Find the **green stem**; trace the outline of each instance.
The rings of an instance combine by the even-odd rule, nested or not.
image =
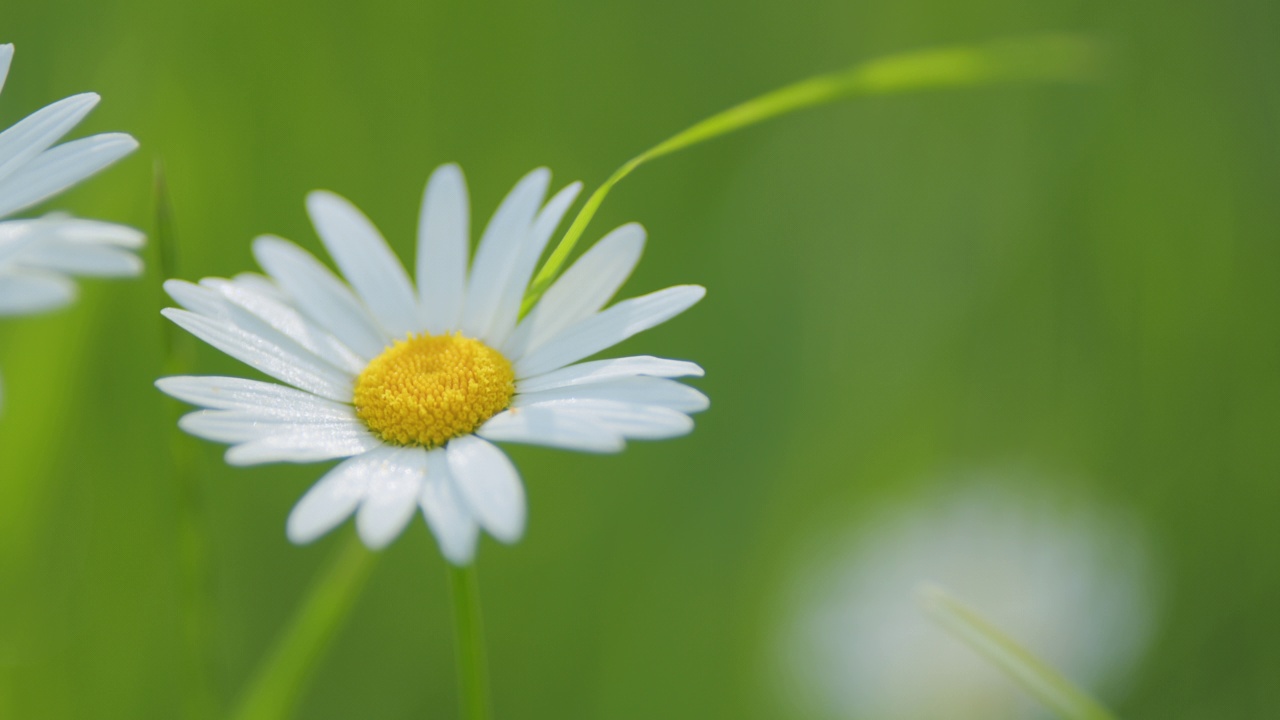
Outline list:
[[[453,605],[456,634],[456,659],[459,677],[460,713],[463,720],[487,720],[491,717],[488,678],[477,576],[474,564],[464,567],[450,566],[450,583]]]
[[[365,585],[378,556],[366,549],[352,532],[349,537],[311,588],[308,595],[270,654],[261,666],[232,716],[233,720],[284,720],[292,716],[311,676],[324,655],[325,649],[340,628]]]
[[[838,73],[812,77],[755,98],[703,120],[626,162],[593,192],[529,287],[522,306],[522,314],[529,311],[558,275],[580,237],[612,188],[640,165],[688,147],[779,116],[844,98],[953,87],[966,87],[1013,81],[1083,80],[1094,75],[1098,64],[1098,49],[1086,39],[1068,35],[1045,35],[998,41],[980,45],[939,48],[878,58]]]
[[[928,585],[920,590],[920,601],[928,614],[943,627],[993,664],[1065,720],[1116,720],[1115,716],[1103,706],[1055,670],[1041,661],[975,612],[939,588]]]

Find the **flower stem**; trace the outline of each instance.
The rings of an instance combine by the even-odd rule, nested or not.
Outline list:
[[[459,680],[460,715],[463,720],[488,720],[491,716],[489,698],[489,687],[477,577],[474,564],[464,567],[450,566],[450,583],[456,632],[456,658]]]
[[[305,600],[269,655],[262,664],[231,717],[235,720],[283,720],[292,717],[309,679],[324,654],[325,648],[340,628],[367,581],[377,556],[365,548],[353,532],[311,588]]]

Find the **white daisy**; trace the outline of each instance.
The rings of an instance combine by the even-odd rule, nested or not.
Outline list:
[[[455,164],[436,169],[426,188],[419,224],[416,287],[379,232],[356,207],[331,192],[313,192],[306,203],[314,226],[349,286],[306,251],[280,237],[258,237],[252,248],[266,274],[166,283],[166,290],[184,309],[165,309],[164,314],[197,337],[287,385],[225,377],[169,377],[157,382],[163,392],[206,409],[184,416],[179,425],[193,435],[231,444],[225,459],[235,465],[344,459],[308,491],[290,513],[286,534],[297,544],[314,540],[355,512],[358,534],[369,547],[380,548],[398,536],[419,507],[448,561],[462,565],[472,560],[480,528],[508,544],[521,538],[526,521],[525,493],[514,465],[491,441],[527,443],[592,452],[619,452],[627,440],[681,436],[692,430],[691,414],[709,406],[705,395],[670,378],[703,375],[694,363],[645,356],[578,362],[686,310],[706,294],[701,286],[678,286],[604,307],[638,262],[646,235],[638,224],[624,225],[605,236],[556,281],[525,318],[518,313],[537,260],[582,186],[574,182],[543,205],[551,174],[543,168],[527,174],[501,203],[482,236],[468,272],[469,205],[463,174]]]
[[[76,289],[69,275],[108,276],[130,276],[139,274],[143,264],[133,252],[143,243],[143,234],[129,227],[103,222],[52,215],[37,219],[0,221],[0,316],[35,313],[60,307],[74,301]],[[126,133],[105,133],[56,145],[100,100],[95,93],[82,93],[54,103],[34,113],[0,133],[0,219],[41,202],[86,179],[136,149],[138,143]],[[3,86],[14,54],[13,44],[0,45],[0,90]]]

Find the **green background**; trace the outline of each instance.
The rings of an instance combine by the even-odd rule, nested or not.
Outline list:
[[[1104,698],[1127,718],[1267,717],[1280,702],[1277,546],[1280,503],[1280,47],[1275,3],[1000,1],[428,3],[0,0],[0,40],[18,47],[0,107],[4,127],[54,99],[92,88],[105,100],[76,134],[123,129],[141,140],[140,152],[49,206],[153,229],[152,161],[164,159],[176,219],[176,273],[187,280],[251,270],[250,238],[271,231],[319,251],[302,206],[306,191],[327,187],[355,201],[410,258],[420,192],[432,167],[455,160],[466,170],[478,227],[517,178],[539,164],[592,187],[628,157],[708,114],[789,81],[892,51],[1041,31],[1086,31],[1111,47],[1111,72],[1096,87],[1010,87],[856,100],[776,121],[644,167],[612,195],[585,240],[630,219],[646,225],[651,242],[625,296],[692,281],[710,288],[699,307],[617,350],[698,360],[712,405],[690,437],[603,457],[513,447],[530,496],[529,534],[513,548],[484,541],[480,569],[499,718],[789,718],[766,680],[781,586],[814,534],[861,522],[884,500],[943,491],[955,468],[1028,465],[1139,516],[1160,550],[1164,592],[1157,637],[1124,692]],[[174,438],[176,407],[150,385],[168,366],[155,247],[142,282],[86,282],[74,308],[0,324],[0,363],[7,390],[0,426],[0,718],[190,718],[229,705],[350,525],[310,547],[291,547],[282,534],[288,509],[324,468],[316,466],[225,467],[216,445]],[[384,555],[303,701],[300,718],[452,717],[456,697],[444,564],[419,520]],[[191,342],[185,367],[209,375],[242,373],[235,362]],[[174,450],[190,455],[192,477],[175,479]],[[189,638],[205,638],[206,658],[192,662]]]

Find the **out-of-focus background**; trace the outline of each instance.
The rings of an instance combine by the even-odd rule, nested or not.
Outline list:
[[[914,614],[917,582],[939,582],[1131,718],[1267,717],[1279,702],[1280,320],[1280,10],[1268,2],[897,1],[517,3],[0,0],[0,40],[17,46],[0,105],[1,126],[71,93],[95,89],[105,100],[76,134],[123,129],[141,140],[141,152],[47,207],[153,229],[152,162],[164,159],[175,213],[177,275],[192,280],[253,270],[248,241],[270,231],[320,251],[302,208],[306,191],[326,187],[353,199],[409,259],[421,189],[435,165],[457,160],[467,172],[478,228],[516,178],[539,164],[593,187],[626,158],[707,114],[789,81],[889,52],[1041,31],[1087,32],[1111,49],[1110,71],[1098,86],[1008,87],[851,101],[753,129],[645,167],[613,193],[587,237],[637,219],[651,234],[645,258],[624,295],[692,281],[709,287],[708,298],[688,314],[618,349],[700,361],[712,406],[691,436],[601,457],[513,447],[531,499],[528,537],[512,548],[484,541],[479,565],[499,718],[886,718],[1036,716],[1017,689]],[[218,445],[175,440],[176,407],[150,384],[175,365],[206,374],[241,374],[237,363],[191,342],[191,355],[166,361],[156,248],[141,282],[83,282],[82,301],[66,311],[0,323],[6,398],[0,425],[0,716],[7,718],[192,718],[230,705],[349,526],[303,549],[284,540],[284,517],[324,466],[225,467]],[[300,718],[446,718],[454,713],[455,685],[445,566],[421,521],[389,549],[306,694]],[[189,453],[194,478],[174,478],[174,454]]]

